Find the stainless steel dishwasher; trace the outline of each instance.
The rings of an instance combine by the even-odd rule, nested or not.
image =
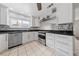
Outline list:
[[[17,46],[22,44],[22,33],[14,32],[12,32],[8,34],[8,47],[9,49]]]

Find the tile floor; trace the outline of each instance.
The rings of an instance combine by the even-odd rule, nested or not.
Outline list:
[[[4,52],[0,54],[0,56],[53,56],[55,52],[54,53],[54,49],[46,47],[47,46],[44,46],[37,41],[33,41],[27,44],[23,45],[10,49],[9,50]]]

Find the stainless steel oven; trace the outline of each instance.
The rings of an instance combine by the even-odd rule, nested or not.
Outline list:
[[[40,43],[46,46],[46,33],[44,32],[39,32],[38,35],[39,39],[38,39]]]

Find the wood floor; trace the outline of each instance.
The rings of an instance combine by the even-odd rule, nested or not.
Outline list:
[[[55,52],[54,53],[54,49],[49,48],[45,46],[44,46],[37,41],[33,41],[27,44],[23,45],[10,49],[9,50],[4,52],[0,54],[0,56],[53,56]]]

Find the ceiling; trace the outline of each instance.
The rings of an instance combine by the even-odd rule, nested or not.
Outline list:
[[[15,11],[18,12],[29,15],[33,15],[33,16],[37,15],[36,8],[36,7],[35,3],[1,3],[6,6],[10,9]]]
[[[47,7],[50,3],[42,3],[42,10],[40,11],[38,11],[37,4],[35,3],[1,3],[6,6],[10,9],[15,11],[18,12],[22,13],[26,15],[38,16],[42,14],[40,13],[44,14],[43,13]]]

